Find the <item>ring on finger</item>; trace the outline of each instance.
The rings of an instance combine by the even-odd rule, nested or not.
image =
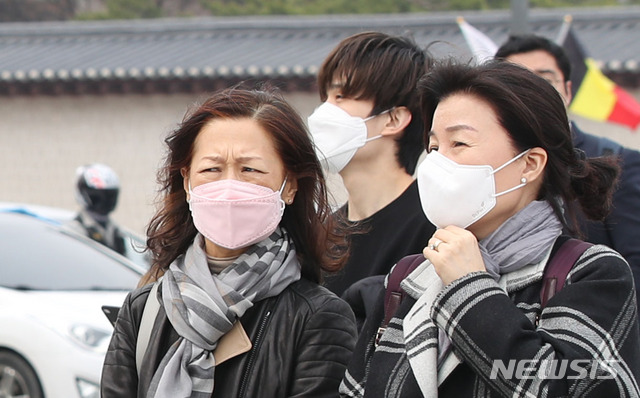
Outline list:
[[[438,246],[442,243],[442,241],[436,238],[434,243],[429,245],[429,249],[437,251]]]

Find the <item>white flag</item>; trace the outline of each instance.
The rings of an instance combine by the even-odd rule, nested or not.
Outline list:
[[[457,22],[477,64],[482,63],[489,59],[493,58],[498,49],[498,47],[489,37],[466,22],[462,17],[458,17]]]

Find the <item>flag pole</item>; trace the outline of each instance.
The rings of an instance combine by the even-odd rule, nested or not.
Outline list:
[[[530,29],[528,23],[528,0],[511,0],[511,21],[510,34],[515,35],[530,34]]]
[[[556,38],[555,43],[561,46],[563,45],[564,41],[565,41],[572,23],[572,16],[568,14],[563,17],[563,22]]]

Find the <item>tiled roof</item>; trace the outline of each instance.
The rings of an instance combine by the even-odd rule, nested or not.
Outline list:
[[[469,59],[470,54],[456,23],[456,17],[460,15],[499,44],[508,37],[510,26],[510,10],[485,12],[432,13],[377,15],[292,16],[138,20],[81,22],[11,23],[0,24],[0,84],[14,82],[35,84],[47,81],[84,81],[149,80],[203,78],[309,78],[314,77],[324,57],[344,37],[363,30],[378,30],[398,34],[409,34],[422,46],[437,41],[429,50],[436,56],[451,55]],[[534,33],[554,38],[559,30],[564,15],[572,14],[574,28],[590,54],[605,71],[640,75],[640,7],[617,7],[613,8],[565,9],[533,9],[529,11],[529,26]]]

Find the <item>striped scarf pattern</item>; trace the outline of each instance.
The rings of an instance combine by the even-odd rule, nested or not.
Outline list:
[[[162,360],[152,379],[147,398],[211,397],[214,387],[215,359],[213,353],[220,338],[231,329],[234,323],[256,302],[266,298],[276,296],[292,283],[300,279],[300,267],[293,244],[285,230],[279,227],[270,237],[252,246],[231,265],[217,275],[211,275],[204,249],[204,239],[199,233],[185,254],[172,263],[162,280],[162,304],[170,322],[180,337],[170,348]]]

